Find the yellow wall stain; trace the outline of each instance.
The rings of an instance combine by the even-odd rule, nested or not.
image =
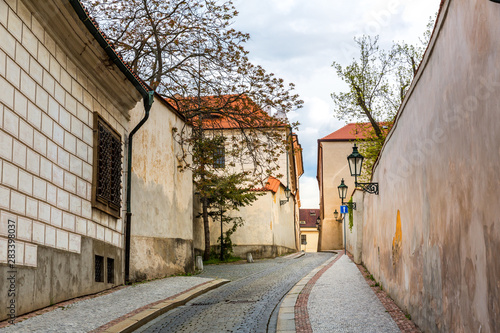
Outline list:
[[[401,223],[400,212],[398,209],[397,213],[397,217],[396,230],[395,235],[393,239],[392,249],[393,259],[393,265],[397,265],[396,264],[399,260],[401,254],[402,242],[402,232]]]
[[[270,221],[270,228],[272,231],[272,221]]]

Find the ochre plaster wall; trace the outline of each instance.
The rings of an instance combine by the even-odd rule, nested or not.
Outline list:
[[[177,167],[179,163],[177,156],[180,152],[180,147],[174,140],[172,129],[175,127],[180,129],[184,124],[180,118],[156,96],[151,110],[149,118],[136,134],[133,141],[132,182],[131,196],[132,206],[131,268],[130,273],[132,280],[150,279],[182,272],[188,272],[193,270],[193,196],[192,173],[188,170],[180,172]],[[139,105],[133,110],[131,120],[132,124],[138,123],[144,114],[143,105]]]
[[[498,201],[500,194],[500,174],[498,170],[500,159],[500,96],[498,92],[500,85],[500,5],[491,1],[469,0],[445,1],[428,51],[376,166],[373,179],[380,184],[380,195],[365,195],[363,240],[363,261],[375,278],[399,305],[410,313],[413,320],[426,332],[500,332],[500,262],[497,257],[500,250],[500,211]]]
[[[300,231],[301,231],[301,235],[306,235],[306,240],[307,244],[305,245],[301,245],[300,249],[306,252],[317,252],[318,250],[319,231],[315,228],[301,228]]]
[[[336,209],[340,213],[341,200],[338,194],[338,187],[343,177],[345,183],[348,187],[348,198],[354,189],[354,178],[350,176],[349,165],[348,167],[347,156],[352,153],[353,142],[339,141],[337,142],[321,142],[323,158],[322,161],[322,188],[319,189],[322,193],[322,199],[321,204],[322,216],[320,236],[320,250],[334,250],[343,248],[343,224],[338,222],[334,218],[333,214]]]

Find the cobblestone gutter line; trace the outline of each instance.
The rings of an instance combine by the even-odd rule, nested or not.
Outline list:
[[[323,264],[319,266],[298,282],[284,298],[278,314],[277,333],[312,332],[308,317],[307,304],[308,296],[312,287],[319,277],[343,255],[338,253],[338,255],[328,260]],[[308,328],[310,330],[300,330],[304,327]],[[304,300],[304,292],[308,292]],[[309,283],[314,280],[315,282]]]
[[[343,254],[338,254],[334,259],[315,274],[307,283],[302,290],[302,291],[298,296],[297,301],[295,305],[295,317],[296,333],[312,333],[312,330],[309,318],[307,307],[308,303],[309,295],[313,287],[316,282],[326,270],[330,268],[337,260],[341,258]]]
[[[231,281],[223,279],[217,279],[215,280],[206,282],[193,287],[180,293],[159,301],[152,303],[137,309],[100,327],[90,332],[91,333],[128,333],[134,331],[148,322],[165,313],[166,312],[183,305],[194,298]]]
[[[366,268],[360,264],[356,264],[356,265],[370,287],[395,322],[402,333],[421,333],[421,331],[416,324],[406,317],[405,313],[401,310],[385,291],[380,288],[380,286],[376,286],[376,282],[369,278],[370,274]],[[354,262],[352,255],[348,251],[348,257]]]

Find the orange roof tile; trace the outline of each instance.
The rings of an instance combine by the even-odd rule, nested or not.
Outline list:
[[[191,119],[194,123],[198,118],[198,114],[205,111],[208,116],[203,121],[202,125],[204,129],[225,129],[248,128],[277,127],[285,127],[287,124],[271,116],[260,108],[251,98],[243,94],[243,95],[204,96],[199,99],[197,97],[169,99],[170,105],[176,105],[186,116],[186,118]],[[190,115],[189,112],[195,112],[195,116]]]
[[[272,191],[273,193],[277,193],[279,189],[281,182],[280,180],[274,177],[270,176],[265,186],[261,188],[257,188],[250,190],[252,191],[261,192]]]

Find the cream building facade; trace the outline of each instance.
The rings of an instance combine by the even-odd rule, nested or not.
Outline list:
[[[15,266],[17,293],[12,300],[16,305],[15,314],[19,315],[68,299],[101,291],[123,283],[126,278],[127,256],[126,225],[126,180],[129,148],[126,144],[129,135],[153,100],[149,88],[123,63],[77,0],[0,0],[0,275],[5,276]],[[169,232],[158,234],[165,239],[172,253],[178,253],[172,243],[178,244],[184,254],[183,263],[174,262],[170,253],[166,255],[170,270],[159,267],[155,273],[192,271],[192,211],[188,209],[192,192],[190,174],[176,174],[168,138],[152,135],[150,131],[159,131],[183,121],[167,106],[157,101],[151,117],[158,121],[165,121],[164,127],[146,127],[148,132],[137,136],[133,152],[140,152],[135,163],[132,191],[137,190],[137,195],[149,195],[156,190],[164,192],[162,207],[168,207],[170,216],[177,214],[177,218],[168,220]],[[145,229],[156,230],[160,214],[147,215],[145,206],[138,201],[131,210],[143,224],[132,229],[136,235],[133,245],[137,244]],[[168,149],[161,161],[153,160],[144,149],[151,149],[152,136]],[[132,261],[132,269],[139,277],[148,276],[148,270]],[[0,279],[0,295],[8,295],[9,281]],[[149,167],[149,163],[157,163],[156,167],[166,168],[160,178],[158,169]],[[146,263],[149,257],[137,251],[131,254],[141,256]],[[6,311],[0,311],[0,320],[8,318]],[[174,186],[167,190],[165,184],[174,179]],[[186,223],[186,230],[180,230],[176,223]],[[178,187],[187,188],[186,193],[177,192]]]
[[[299,177],[303,174],[302,151],[297,135],[292,133],[288,126],[282,126],[269,129],[281,133],[282,139],[292,143],[292,145],[276,158],[280,169],[276,172],[283,174],[279,179],[271,176],[263,187],[254,190],[263,194],[249,206],[241,208],[239,211],[229,214],[236,217],[241,217],[244,221],[244,225],[238,228],[232,236],[234,255],[244,257],[249,251],[255,258],[280,256],[285,253],[294,252],[300,249],[299,209],[300,205],[299,186]],[[201,253],[204,248],[203,221],[199,218],[194,218],[196,252]],[[221,233],[220,221],[216,217],[210,224],[210,240],[211,246],[216,245]],[[229,167],[229,156],[226,165],[222,172],[238,172],[244,170],[250,170],[254,167],[252,163],[242,164],[237,162],[235,167]],[[216,129],[217,132],[229,138],[234,136],[238,136],[241,129],[235,129],[230,126],[222,129]],[[285,198],[285,190],[288,186],[291,192],[290,199]],[[200,209],[199,202],[194,207],[196,217]],[[268,115],[263,113],[264,117]],[[227,229],[226,225],[223,230]]]
[[[300,213],[299,222],[300,226],[301,238],[301,245],[300,249],[305,252],[318,252],[319,238],[319,231],[320,227],[319,223],[320,219],[320,209],[304,209],[300,209]]]
[[[351,194],[354,190],[354,177],[351,177],[349,168],[347,158],[351,153],[355,141],[362,138],[362,134],[359,130],[359,124],[351,123],[325,137],[318,140],[318,154],[317,177],[320,195],[320,215],[321,221],[320,225],[319,246],[319,250],[335,250],[344,248],[343,225],[343,219],[336,220],[334,216],[335,209],[340,214],[341,199],[339,197],[338,187],[343,179],[348,188],[348,196],[345,201],[349,200]]]

